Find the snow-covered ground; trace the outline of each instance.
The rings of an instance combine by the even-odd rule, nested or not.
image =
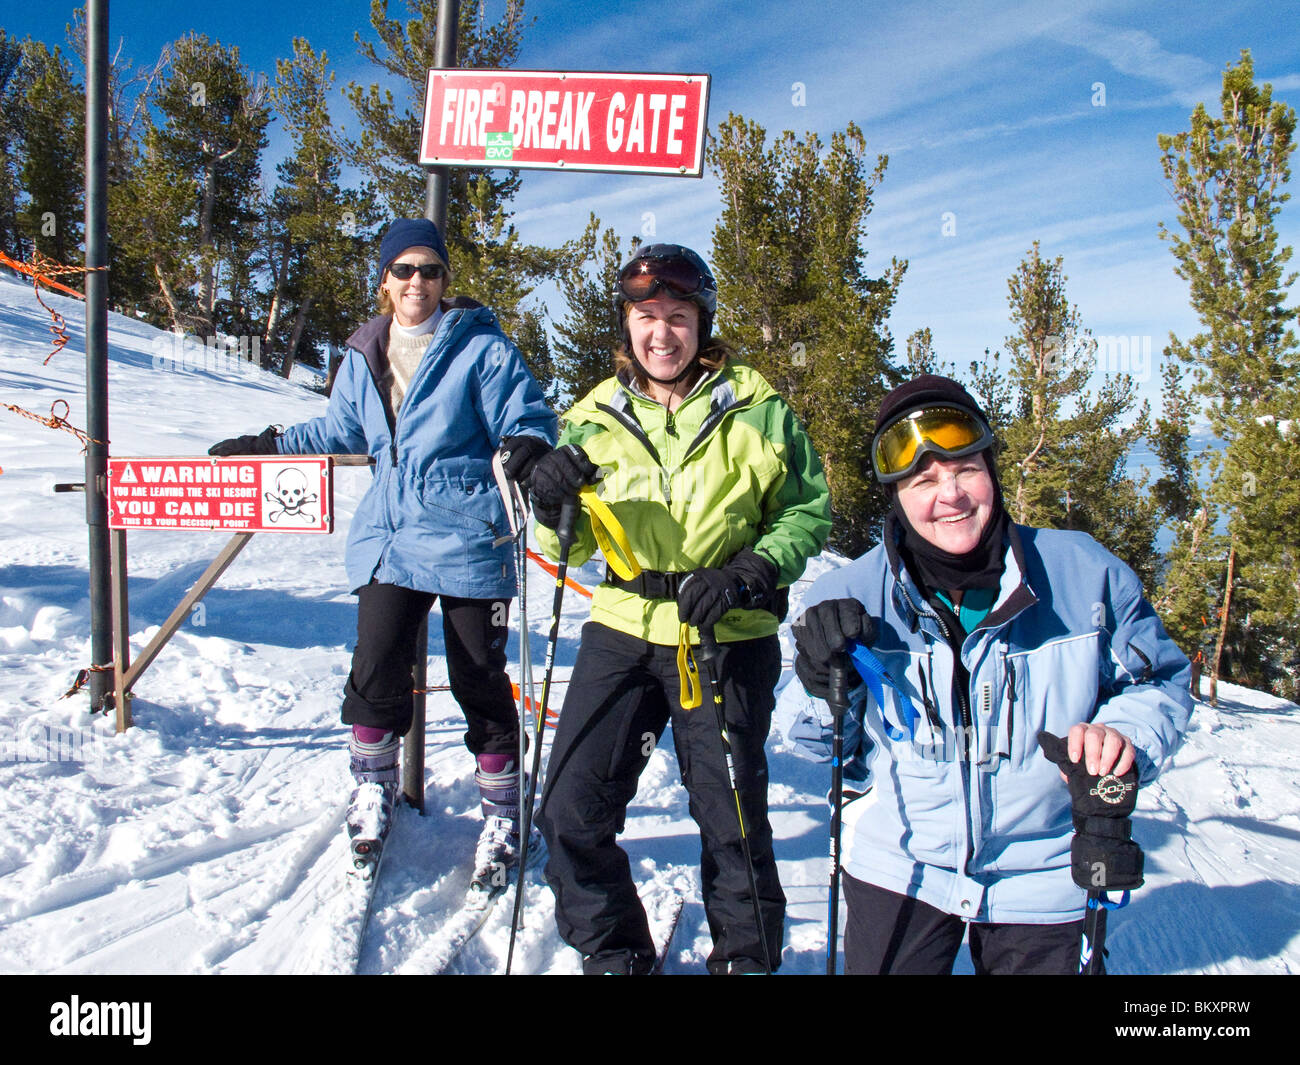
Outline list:
[[[90,663],[84,497],[52,492],[55,482],[82,480],[80,448],[73,436],[0,412],[0,973],[285,973],[329,970],[334,897],[346,853],[340,829],[349,782],[338,703],[354,637],[354,610],[341,563],[347,524],[371,476],[364,469],[341,470],[336,478],[335,536],[256,536],[135,687],[134,729],[117,737],[109,720],[89,716],[85,694],[61,700],[77,671]],[[1219,710],[1200,705],[1174,769],[1141,796],[1134,833],[1147,852],[1148,882],[1110,922],[1111,971],[1122,973],[1288,973],[1300,967],[1300,706],[1223,684]],[[221,360],[171,359],[165,334],[114,314],[110,318],[111,451],[116,455],[197,455],[217,439],[316,416],[326,401],[301,385]],[[447,693],[434,693],[428,709],[426,816],[403,809],[386,863],[360,965],[363,973],[419,972],[462,896],[478,824],[478,800],[460,714]],[[789,910],[783,973],[824,972],[828,768],[796,758],[774,737],[770,744],[773,818]],[[688,899],[667,971],[700,973],[710,943],[698,891],[698,840],[666,735],[631,807],[624,842],[648,897],[676,889]],[[71,423],[84,428],[84,338],[78,301],[45,296],[68,316],[72,342],[46,366],[48,319],[25,284],[0,276],[0,399],[44,414],[57,397],[69,401]],[[158,531],[129,535],[131,643],[137,654],[224,542],[222,534]],[[524,972],[577,973],[579,960],[556,936],[549,890],[532,883],[515,966]],[[503,971],[509,907],[500,905],[458,966],[466,973]],[[574,660],[587,601],[567,596],[557,654],[558,694]],[[533,658],[540,665],[550,597],[545,576],[532,571]],[[446,683],[439,623],[430,632],[430,685]],[[839,562],[828,554],[809,567],[810,578]],[[589,587],[600,579],[591,564],[574,575]]]

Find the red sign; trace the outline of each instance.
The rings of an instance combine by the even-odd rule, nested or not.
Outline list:
[[[237,532],[332,532],[332,465],[329,458],[281,455],[216,458],[109,458],[109,527],[113,529],[219,530]]]
[[[429,71],[420,154],[421,165],[535,168],[646,173],[701,177],[709,82],[709,75],[578,72],[572,73],[505,70],[434,69]]]

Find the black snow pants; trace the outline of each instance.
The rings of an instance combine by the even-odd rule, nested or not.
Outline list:
[[[415,658],[418,630],[438,596],[389,584],[373,583],[358,589],[358,637],[350,675],[344,689],[342,722],[390,730],[404,736],[413,719],[413,690],[411,668]],[[506,670],[506,648],[509,600],[455,598],[443,595],[440,600],[451,693],[465,714],[468,729],[464,740],[471,753],[517,753],[518,716]]]
[[[693,819],[700,828],[703,901],[714,946],[707,963],[711,972],[753,971],[764,955],[755,922],[746,866],[711,692],[705,686],[703,705],[688,712],[680,707],[676,647],[652,644],[593,622],[586,624],[548,762],[540,825],[550,850],[545,877],[555,893],[558,931],[564,940],[587,958],[632,959],[633,972],[656,953],[626,854],[616,843],[640,777],[666,725],[671,721],[675,748]],[[779,964],[786,902],[778,878],[767,807],[768,774],[764,749],[781,669],[779,641],[775,636],[721,646],[716,662],[769,950],[775,966]]]

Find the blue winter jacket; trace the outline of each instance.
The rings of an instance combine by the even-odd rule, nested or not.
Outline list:
[[[1055,924],[1081,918],[1086,892],[1074,885],[1070,871],[1071,817],[1068,791],[1057,769],[1041,755],[1035,738],[1041,729],[1063,737],[1075,723],[1096,721],[1114,727],[1134,741],[1142,783],[1150,782],[1168,765],[1181,743],[1191,713],[1189,662],[1162,628],[1132,570],[1086,534],[1012,526],[998,598],[990,614],[959,646],[970,683],[955,686],[955,657],[939,616],[923,597],[891,542],[816,580],[804,605],[844,597],[857,598],[880,626],[871,650],[910,698],[918,715],[911,726],[900,697],[886,684],[882,709],[859,683],[849,708],[876,746],[868,757],[873,786],[869,796],[850,803],[845,812],[844,868],[855,878],[909,896],[970,921]],[[808,715],[786,735],[819,755],[830,749],[831,723],[823,702],[817,701],[817,715]],[[845,747],[846,763],[859,752]]]
[[[367,453],[374,458],[373,482],[352,520],[346,555],[347,579],[354,590],[373,581],[439,594],[469,598],[509,598],[515,594],[513,554],[508,542],[494,543],[511,532],[491,468],[492,455],[505,437],[530,433],[554,444],[558,423],[516,347],[503,335],[492,312],[471,300],[462,298],[442,304],[445,312],[394,418],[389,397],[378,385],[385,372],[391,315],[372,319],[352,334],[324,416],[290,427],[277,441],[281,453]]]

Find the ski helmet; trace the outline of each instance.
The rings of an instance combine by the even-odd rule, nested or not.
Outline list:
[[[662,291],[668,297],[693,302],[700,310],[699,342],[702,346],[710,337],[717,304],[717,284],[705,261],[690,248],[673,244],[656,243],[639,247],[619,271],[615,294],[615,304],[627,348],[631,349],[626,323],[626,304],[652,299]]]

